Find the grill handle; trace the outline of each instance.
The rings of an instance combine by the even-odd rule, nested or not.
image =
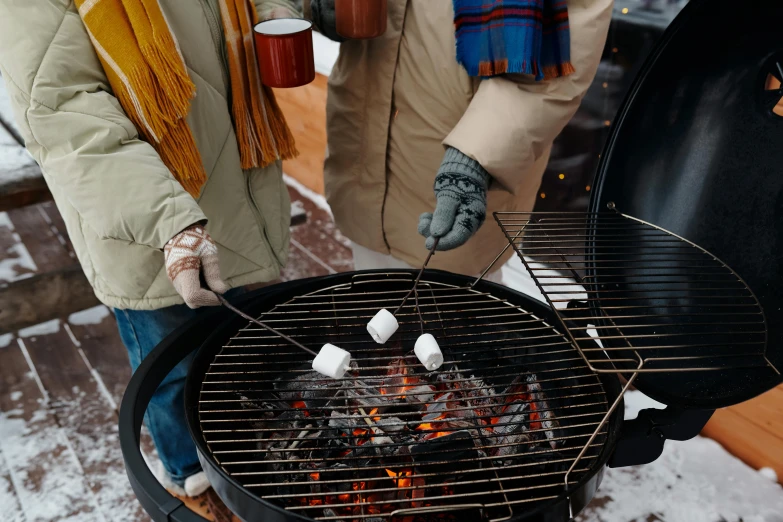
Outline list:
[[[610,468],[649,464],[658,459],[662,454],[666,440],[684,441],[692,439],[698,435],[712,416],[715,410],[684,410],[669,406],[665,410],[649,409],[640,411],[636,419],[625,421],[622,426],[620,435],[614,452],[608,463]]]

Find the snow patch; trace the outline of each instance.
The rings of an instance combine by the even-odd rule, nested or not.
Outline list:
[[[648,397],[638,390],[628,390],[624,396],[625,406],[625,420],[629,420],[636,419],[640,411],[646,409],[665,409],[667,406]]]
[[[8,334],[4,334],[0,335],[0,348],[4,348],[10,345],[14,337],[15,336],[11,333],[6,333]]]
[[[23,397],[23,393],[20,391],[15,391],[10,394],[10,400],[14,402],[18,401]]]
[[[0,451],[0,507],[2,505],[3,519],[13,522],[23,522],[25,518],[20,506],[15,492],[15,488],[10,476],[3,454]]]
[[[55,423],[41,423],[49,417],[44,409],[43,415],[35,415],[28,422],[21,418],[0,413],[0,451],[5,457],[9,475],[26,520],[64,520],[90,522],[104,520],[88,499],[94,496],[86,487],[80,467],[63,433]]]
[[[7,212],[3,211],[4,212],[0,212],[0,227],[4,227],[9,229],[9,230],[14,232],[15,228]]]
[[[502,268],[503,284],[538,300],[542,302],[547,302],[525,266],[518,256],[514,255]],[[566,277],[546,278],[547,283],[553,284],[570,283],[570,286],[557,287],[557,291],[568,291],[574,293],[557,295],[560,299],[586,299],[585,289],[572,280]],[[527,263],[536,270],[536,276],[545,276],[560,275],[557,271],[545,270],[546,266],[525,257]],[[557,308],[566,308],[567,302],[557,303]]]
[[[37,336],[53,334],[59,332],[60,328],[60,319],[55,319],[53,320],[23,329],[18,332],[19,337],[26,338]]]
[[[24,244],[20,242],[6,249],[6,254],[3,259],[0,259],[0,281],[12,282],[27,278],[33,275],[29,272],[37,272],[38,268],[32,257]]]
[[[769,467],[764,467],[759,470],[760,475],[774,483],[778,483],[778,477],[777,472],[773,469]]]
[[[101,323],[104,319],[110,315],[109,309],[105,305],[100,305],[95,307],[71,314],[68,318],[68,323],[75,326],[90,325],[96,325]]]
[[[331,216],[333,217],[332,211],[325,197],[313,191],[305,186],[295,179],[285,174],[284,173],[283,178],[285,183],[289,186],[293,188],[303,196],[313,202],[316,206],[325,211]]]
[[[667,441],[662,456],[652,464],[607,470],[602,484],[596,495],[598,502],[585,510],[577,520],[581,522],[620,522],[654,520],[670,522],[783,522],[783,487],[771,482],[730,454],[713,440],[699,437],[686,442]]]

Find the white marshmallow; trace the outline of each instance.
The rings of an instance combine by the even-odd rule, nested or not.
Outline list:
[[[440,367],[444,362],[444,358],[436,340],[431,334],[426,333],[420,336],[415,343],[414,351],[417,357],[427,370],[433,371]]]
[[[334,379],[341,379],[350,368],[351,358],[351,353],[331,344],[325,344],[321,349],[312,364],[312,369],[321,374]]]
[[[381,309],[367,325],[367,331],[378,344],[383,344],[387,342],[392,335],[396,332],[399,327],[399,324],[393,314],[386,309]]]

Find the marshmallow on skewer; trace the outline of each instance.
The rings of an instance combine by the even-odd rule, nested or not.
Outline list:
[[[312,366],[313,370],[321,374],[334,379],[341,379],[350,368],[351,358],[351,353],[331,344],[325,344],[313,361]]]
[[[442,353],[436,340],[431,334],[426,333],[421,335],[417,340],[415,344],[414,351],[417,357],[427,370],[433,371],[440,367],[443,364],[444,360]]]
[[[381,309],[370,321],[367,326],[367,331],[378,344],[384,344],[397,331],[399,324],[393,314],[386,309]]]

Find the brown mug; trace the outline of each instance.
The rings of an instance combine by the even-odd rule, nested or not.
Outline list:
[[[342,37],[350,39],[369,39],[379,37],[385,33],[387,26],[387,0],[335,0],[336,31]]]
[[[262,82],[266,86],[274,88],[291,88],[305,85],[315,80],[315,71],[312,32],[312,23],[306,20],[290,18],[268,20],[255,25],[254,32],[256,53]]]

